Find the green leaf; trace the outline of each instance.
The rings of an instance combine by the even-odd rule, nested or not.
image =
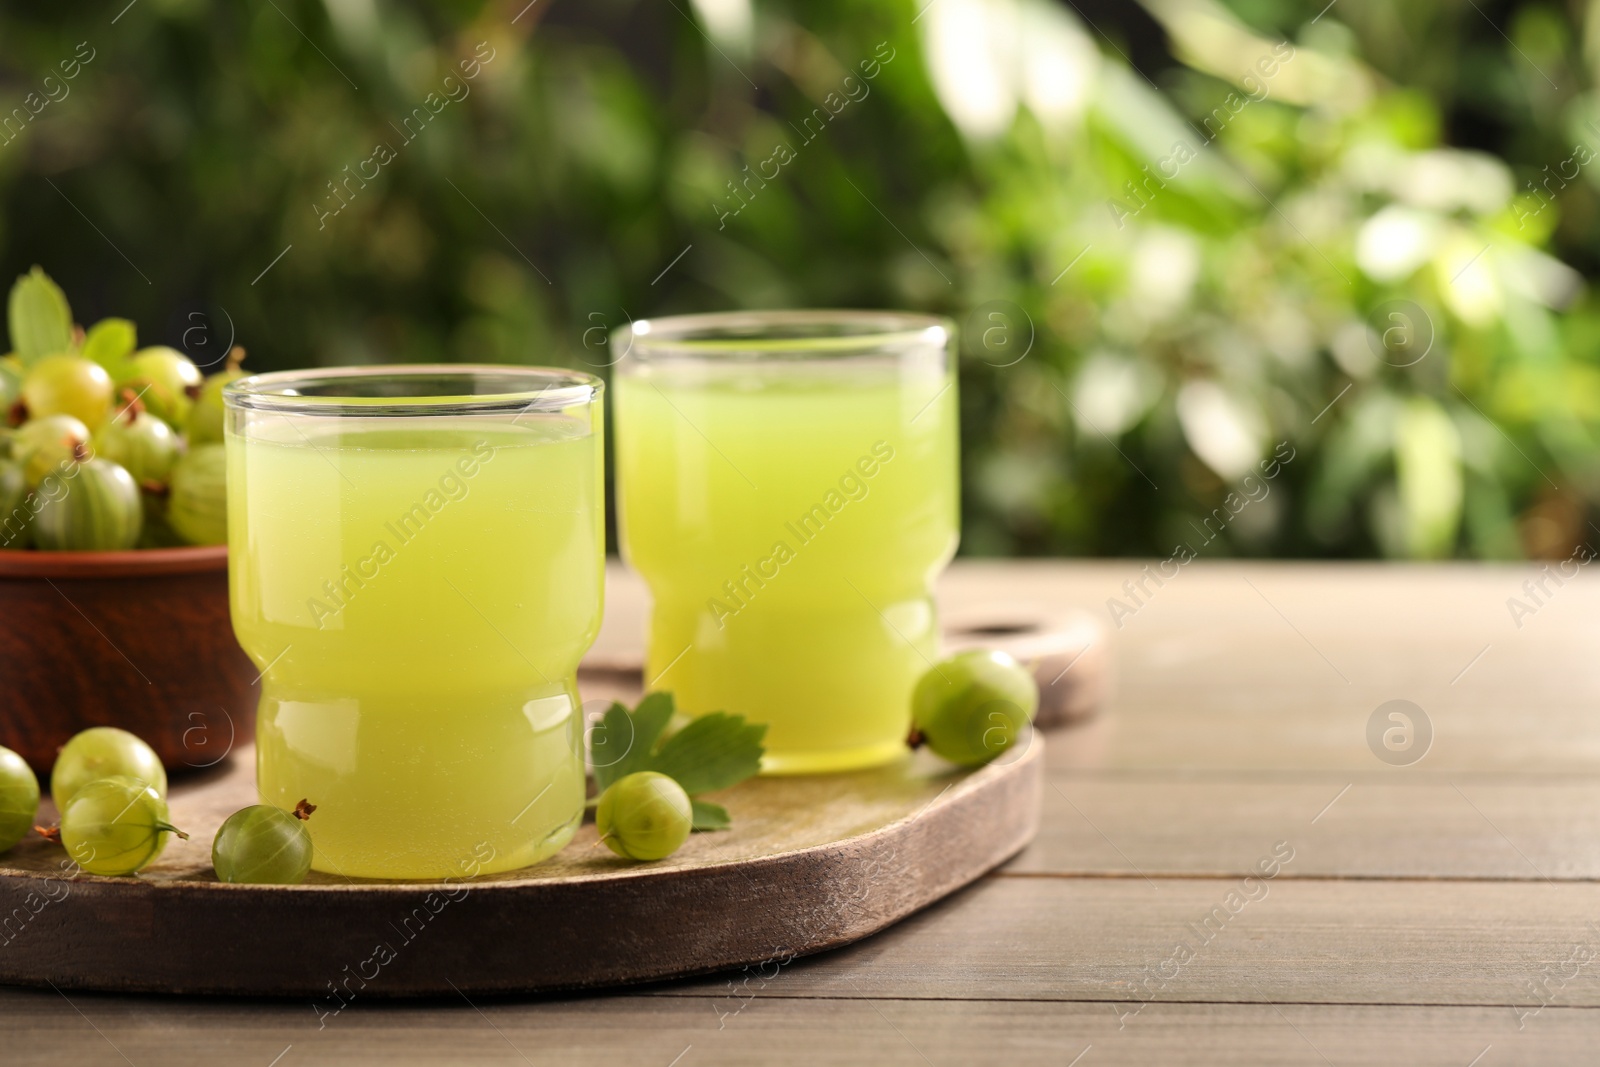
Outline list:
[[[72,346],[72,319],[69,305],[62,291],[37,265],[29,273],[20,277],[11,290],[8,307],[8,324],[13,351],[25,366],[30,366],[45,356],[70,351]]]
[[[692,798],[697,794],[727,788],[759,772],[766,726],[748,723],[743,716],[717,712],[696,718],[656,747],[658,741],[676,713],[672,694],[659,692],[646,695],[631,713],[620,703],[614,702],[590,735],[590,753],[597,786],[601,795],[619,779],[641,771],[653,771],[672,777]],[[693,831],[723,830],[731,826],[730,814],[719,804],[691,799]]]
[[[646,695],[631,713],[620,703],[614,702],[590,735],[590,751],[597,787],[601,794],[619,779],[640,771],[653,771],[672,777],[690,796],[728,788],[760,772],[766,725],[748,723],[743,716],[717,712],[696,718],[656,747],[658,741],[676,713],[672,694],[659,692]],[[692,829],[698,831],[727,829],[731,824],[729,813],[721,805],[692,799]]]
[[[632,720],[623,704],[614,701],[590,735],[590,752],[597,789],[602,792],[622,775],[619,770],[631,748],[635,731]]]
[[[666,741],[647,768],[674,777],[689,795],[724,789],[759,772],[763,748],[762,742],[766,729],[765,724],[749,724],[743,716],[717,712],[696,718]]]
[[[723,830],[731,827],[731,819],[726,809],[719,805],[706,801],[692,799],[692,832]]]
[[[654,769],[652,755],[659,739],[670,723],[675,713],[675,705],[673,695],[667,692],[649,693],[643,697],[632,713],[634,734],[633,743],[623,762],[619,778],[638,771]]]
[[[89,329],[82,351],[83,356],[98,364],[107,371],[113,381],[121,382],[131,376],[131,358],[137,346],[135,324],[128,320],[108,317]]]
[[[596,786],[603,792],[611,783],[637,771],[654,768],[648,766],[654,746],[674,714],[674,702],[670,693],[653,693],[644,697],[631,715],[621,703],[614,702],[591,735],[591,759],[595,769]]]

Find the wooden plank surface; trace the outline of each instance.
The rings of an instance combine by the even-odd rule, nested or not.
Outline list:
[[[1137,611],[1115,620],[1106,602],[1143,576],[1139,561],[1086,563],[966,563],[952,568],[941,589],[947,604],[1017,603],[1090,609],[1107,623],[1115,696],[1097,721],[1050,737],[1043,825],[1034,845],[998,873],[881,935],[844,950],[774,969],[678,983],[619,998],[350,1007],[321,1031],[309,1003],[188,1001],[0,990],[0,1034],[9,1062],[202,1063],[538,1063],[1036,1063],[1474,1063],[1592,1063],[1600,1020],[1600,638],[1600,583],[1585,573],[1558,586],[1547,577],[1534,611],[1513,619],[1507,600],[1533,603],[1523,584],[1543,577],[1538,567],[1191,564],[1158,588],[1147,578]],[[1384,763],[1367,744],[1366,723],[1378,705],[1398,697],[1420,705],[1434,729],[1428,754],[1408,767]],[[638,642],[639,586],[614,573],[602,649]],[[1271,881],[1241,881],[1282,840],[1296,852]],[[1230,914],[1228,893],[1265,893]],[[1186,936],[1193,958],[1169,964]]]
[[[986,999],[1102,1001],[1130,1012],[1146,999],[1173,1002],[1352,1004],[1538,1006],[1529,984],[1569,958],[1574,945],[1585,946],[1593,958],[1557,990],[1554,1001],[1567,1006],[1600,1007],[1600,886],[1582,883],[1272,880],[1243,886],[1238,879],[1042,878],[991,877],[880,936],[824,957],[791,963],[783,977],[783,995],[958,1000],[980,991]],[[686,982],[671,995],[713,996],[727,987],[721,978]]]
[[[1585,572],[1558,589],[1517,627],[1506,605],[1539,570],[1531,567],[1256,564],[1190,565],[1117,628],[1104,604],[1141,573],[1133,560],[1057,566],[1041,575],[1015,565],[979,564],[954,570],[944,588],[947,599],[1020,600],[1044,597],[1097,610],[1110,626],[1116,687],[1115,714],[1052,751],[1052,763],[1067,768],[1266,772],[1384,772],[1398,777],[1459,774],[1600,775],[1600,581]],[[1415,701],[1433,721],[1434,742],[1426,757],[1411,768],[1390,768],[1373,756],[1364,739],[1367,719],[1380,703],[1397,698]]]
[[[741,1001],[628,996],[548,1001],[532,1006],[487,1002],[440,1002],[397,1010],[355,1005],[320,1031],[303,1005],[210,1003],[187,1005],[181,1016],[159,1001],[79,995],[68,1001],[48,991],[7,994],[7,1064],[13,1067],[59,1067],[63,1064],[158,1064],[162,1067],[432,1067],[459,1064],[523,1067],[578,1063],[620,1067],[742,1067],[752,1064],[915,1067],[1002,1064],[1012,1067],[1136,1067],[1180,1063],[1234,1067],[1352,1067],[1399,1063],[1414,1067],[1491,1067],[1508,1064],[1589,1065],[1594,1062],[1595,1010],[1554,1007],[1524,1021],[1502,1007],[1441,1007],[1155,1004],[1127,1019],[1101,1004],[1000,1001],[903,1001],[854,997],[797,999],[763,993]]]
[[[1452,775],[1446,780],[1318,773],[1244,779],[1238,774],[1176,778],[1166,774],[1057,772],[1047,778],[1041,827],[1034,844],[1004,869],[1012,873],[1169,876],[1245,874],[1256,861],[1262,841],[1294,840],[1299,856],[1281,877],[1538,879],[1600,879],[1600,781],[1572,778],[1538,779]]]

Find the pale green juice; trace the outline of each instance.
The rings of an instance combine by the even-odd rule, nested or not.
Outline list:
[[[602,441],[598,426],[557,415],[510,421],[471,417],[294,419],[260,414],[227,436],[232,611],[236,636],[263,673],[257,736],[258,786],[263,802],[290,809],[303,797],[318,806],[309,822],[318,870],[355,877],[432,878],[517,868],[545,858],[567,843],[581,819],[585,785],[575,668],[599,629],[603,585]]]
[[[938,654],[938,629],[930,584],[955,551],[958,531],[956,390],[937,349],[921,364],[831,365],[826,361],[721,366],[650,364],[620,375],[615,382],[620,527],[626,559],[645,577],[653,597],[645,679],[651,688],[671,691],[691,716],[724,709],[768,724],[766,771],[784,773],[840,770],[882,763],[904,752],[911,688]]]

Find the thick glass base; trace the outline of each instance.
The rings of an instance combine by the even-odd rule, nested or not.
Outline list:
[[[897,598],[879,594],[881,612],[840,584],[848,600],[786,601],[775,595],[717,626],[702,604],[657,600],[652,616],[646,677],[654,679],[653,688],[673,691],[679,711],[690,716],[725,710],[766,726],[763,774],[827,773],[883,765],[904,751],[911,720],[911,694],[916,682],[937,656],[937,624],[932,600],[919,592]]]
[[[908,752],[904,739],[869,747],[840,750],[800,751],[768,751],[762,761],[761,774],[773,776],[832,773],[868,769],[892,763],[907,756]]]
[[[578,706],[572,685],[538,693],[473,692],[457,679],[459,687],[317,700],[275,689],[264,692],[258,717],[257,780],[262,802],[291,810],[302,797],[317,806],[307,824],[313,840],[313,868],[336,876],[387,879],[463,878],[524,867],[550,857],[571,839],[582,819],[585,788]]]

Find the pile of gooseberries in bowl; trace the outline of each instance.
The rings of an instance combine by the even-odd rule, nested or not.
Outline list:
[[[225,368],[207,378],[185,354],[164,346],[137,348],[135,325],[124,319],[106,318],[87,330],[74,324],[65,295],[38,267],[17,281],[8,300],[8,327],[13,351],[0,360],[0,545],[0,550],[101,551],[221,544],[226,540],[225,465],[222,444],[222,386],[238,376],[243,351],[235,347]]]
[[[227,601],[226,503],[222,387],[241,374],[239,348],[208,378],[186,355],[169,347],[139,347],[133,322],[110,317],[85,328],[75,324],[66,296],[37,266],[12,286],[5,311],[11,351],[0,359],[0,678],[6,679],[8,744],[43,772],[60,746],[83,728],[106,723],[136,732],[173,766],[210,767],[253,727],[255,670],[232,638]]]

